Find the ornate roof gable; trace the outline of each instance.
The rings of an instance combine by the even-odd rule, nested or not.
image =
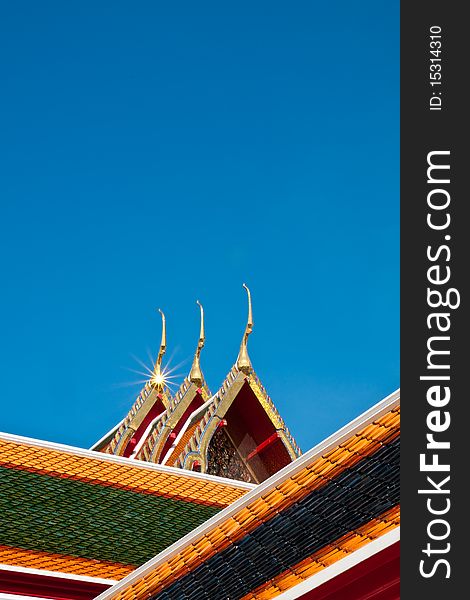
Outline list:
[[[248,287],[243,283],[248,299],[248,313],[247,322],[236,361],[218,392],[212,396],[205,382],[200,363],[200,355],[205,343],[204,312],[200,302],[200,334],[191,370],[174,397],[170,398],[165,383],[165,374],[161,367],[161,361],[166,348],[166,334],[165,319],[162,312],[162,343],[153,376],[146,384],[126,418],[92,449],[138,459],[255,483],[259,483],[301,455],[300,450],[255,372],[248,354],[247,342],[254,325],[251,294]]]

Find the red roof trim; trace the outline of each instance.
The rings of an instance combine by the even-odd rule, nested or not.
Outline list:
[[[400,541],[392,545],[333,578],[320,586],[310,590],[301,596],[296,596],[300,600],[344,600],[347,596],[347,600],[400,600]]]
[[[13,570],[0,569],[0,592],[4,593],[28,595],[32,597],[45,598],[55,600],[92,600],[100,593],[110,588],[112,584],[106,584],[99,582],[91,582],[70,578],[56,577],[49,575],[44,575]]]

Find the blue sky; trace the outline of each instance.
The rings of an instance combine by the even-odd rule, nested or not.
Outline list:
[[[166,311],[168,331],[167,355],[181,379],[189,369],[199,332],[197,298],[205,305],[207,338],[201,364],[211,389],[215,392],[235,360],[246,320],[245,280],[253,292],[255,328],[248,345],[253,365],[304,451],[399,386],[399,15],[398,2],[115,2],[19,1],[0,7],[0,199],[0,282],[2,431],[88,447],[125,414],[139,390],[139,362],[157,353],[160,333],[159,306]]]

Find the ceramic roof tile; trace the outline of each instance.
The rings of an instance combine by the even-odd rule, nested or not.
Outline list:
[[[307,455],[300,459],[301,469],[292,464],[285,471],[293,474],[274,476],[271,488],[267,480],[260,496],[255,490],[231,508],[226,509],[215,519],[216,523],[180,549],[163,553],[152,561],[137,582],[130,578],[129,582],[108,591],[102,596],[116,600],[138,600],[149,597],[155,600],[185,599],[204,597],[216,600],[222,592],[234,600],[274,597],[290,586],[397,526],[399,522],[399,450],[400,412],[397,396],[387,404],[390,409],[377,409],[372,421],[365,422],[342,441],[313,456],[309,463]]]
[[[178,472],[163,469],[146,469],[146,463],[129,460],[124,463],[106,461],[105,455],[97,453],[74,454],[72,449],[68,451],[38,446],[24,442],[19,443],[10,439],[0,438],[0,466],[14,469],[25,470],[40,474],[66,478],[139,492],[147,492],[198,503],[209,503],[220,508],[227,506],[246,492],[247,488],[229,480],[224,481],[219,479],[216,483],[208,478],[196,478],[184,471]],[[207,485],[212,486],[210,495],[206,493]]]
[[[56,445],[4,435],[0,437],[0,512],[3,516],[0,527],[0,563],[118,579],[173,543],[244,494],[250,486],[133,461]]]

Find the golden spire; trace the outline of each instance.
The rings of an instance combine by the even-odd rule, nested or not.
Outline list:
[[[162,332],[160,348],[153,372],[151,380],[152,383],[158,387],[158,391],[162,391],[164,387],[165,379],[161,369],[161,365],[163,357],[166,351],[166,321],[165,316],[162,310],[158,309],[161,315],[162,321]]]
[[[237,360],[237,365],[238,369],[248,375],[252,370],[251,362],[248,355],[247,344],[248,336],[252,333],[253,327],[252,305],[251,298],[251,294],[249,289],[244,282],[243,286],[247,292],[248,298],[248,316],[247,323],[241,345],[239,353]]]
[[[204,310],[198,299],[197,303],[200,308],[200,334],[197,347],[194,358],[189,377],[190,381],[194,383],[199,386],[201,386],[203,381],[203,377],[202,372],[200,366],[200,354],[205,342],[204,317]]]

